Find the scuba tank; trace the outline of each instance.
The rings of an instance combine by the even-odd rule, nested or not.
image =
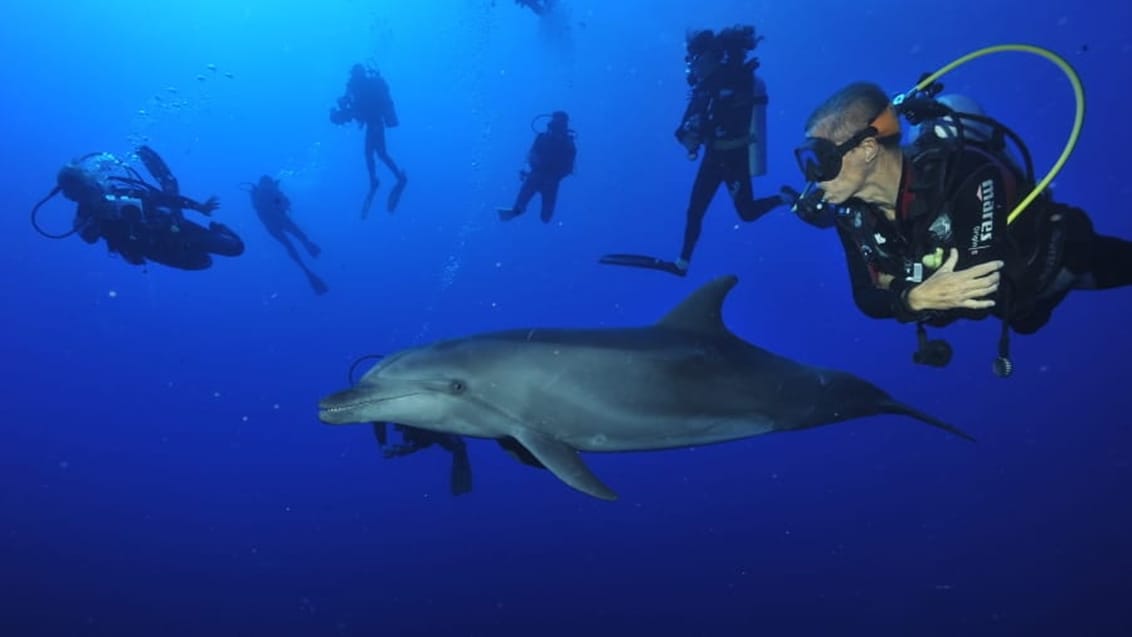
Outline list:
[[[387,128],[393,128],[399,126],[399,120],[394,103],[392,99],[388,85],[379,75],[377,80],[381,85],[382,118]]]
[[[754,79],[754,98],[750,117],[748,155],[750,177],[756,177],[765,175],[767,170],[767,112],[768,96],[765,83],[757,74]]]

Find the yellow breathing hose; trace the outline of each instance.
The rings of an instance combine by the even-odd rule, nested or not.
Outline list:
[[[963,56],[946,65],[919,82],[911,91],[921,91],[944,75],[970,61],[988,55],[1008,51],[1026,52],[1041,56],[1051,61],[1063,71],[1072,85],[1076,102],[1076,110],[1072,129],[1065,147],[1056,162],[1046,175],[1036,184],[1034,188],[1007,216],[1007,224],[1012,223],[1049,184],[1061,170],[1075,147],[1083,126],[1085,107],[1085,100],[1082,82],[1072,67],[1061,57],[1051,51],[1037,46],[1022,44],[1003,44],[980,49]]]

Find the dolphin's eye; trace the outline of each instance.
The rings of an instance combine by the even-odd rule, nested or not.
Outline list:
[[[450,383],[450,391],[454,394],[461,394],[466,390],[466,386],[464,382],[460,380],[452,380]]]

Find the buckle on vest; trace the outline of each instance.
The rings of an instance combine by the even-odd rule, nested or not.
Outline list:
[[[921,263],[905,260],[904,266],[905,276],[905,280],[911,283],[921,283],[924,279],[924,267]]]

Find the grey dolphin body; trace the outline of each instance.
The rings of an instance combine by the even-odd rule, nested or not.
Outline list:
[[[618,496],[589,470],[577,452],[618,452],[668,449],[732,441],[774,432],[799,430],[877,414],[903,414],[971,440],[964,432],[896,401],[875,385],[848,373],[804,365],[749,344],[729,331],[722,321],[722,304],[738,278],[726,275],[703,285],[652,327],[600,329],[522,329],[474,335],[402,351],[383,359],[352,388],[320,400],[319,419],[330,424],[388,421],[446,433],[504,440],[512,438],[565,483],[593,497],[612,500]]]

